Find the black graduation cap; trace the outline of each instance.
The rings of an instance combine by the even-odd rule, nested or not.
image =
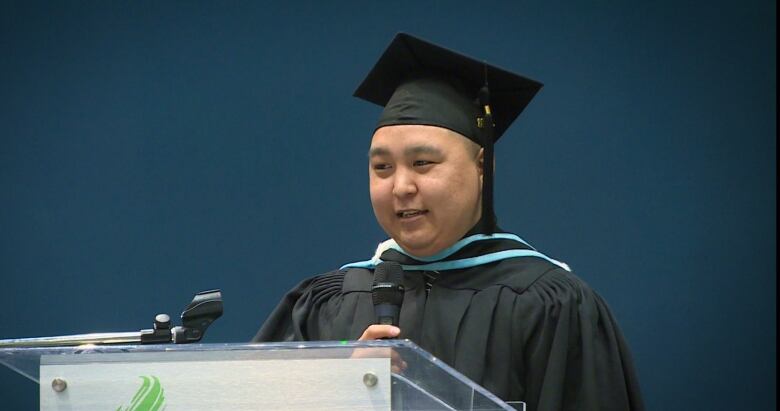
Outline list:
[[[462,114],[472,111],[480,115],[477,100],[480,89],[488,83],[494,124],[494,140],[498,140],[515,119],[519,115],[542,86],[539,82],[444,48],[405,33],[398,33],[383,54],[355,92],[354,96],[385,107],[386,111],[394,109],[396,113],[383,113],[381,121],[405,121],[401,119],[392,119],[393,115],[399,117],[416,115],[421,122],[427,120],[453,124],[428,124],[442,126],[446,128],[457,127],[464,121]],[[411,94],[419,105],[417,113],[410,113],[408,108],[402,113],[397,113],[401,108],[392,105],[400,93]],[[451,90],[433,85],[436,79],[450,84],[461,97],[458,102],[452,99],[450,95]],[[482,145],[480,137],[468,134],[468,130],[455,130]],[[442,108],[431,104],[452,100]],[[393,124],[422,124],[397,122]],[[468,107],[461,107],[465,102]],[[472,123],[476,126],[476,118]]]
[[[453,130],[470,139],[483,147],[485,164],[493,164],[493,143],[501,137],[514,120],[523,110],[543,85],[539,82],[499,68],[404,33],[398,33],[373,68],[355,92],[354,96],[385,107],[376,128],[390,125],[413,124],[438,126]],[[482,232],[493,233],[495,226],[492,199],[493,184],[492,167],[485,167],[482,198],[483,206]]]

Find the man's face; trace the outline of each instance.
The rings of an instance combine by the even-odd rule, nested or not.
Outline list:
[[[479,221],[481,214],[482,152],[477,145],[458,133],[440,127],[417,125],[398,125],[379,128],[374,134],[369,152],[370,195],[375,215],[381,227],[405,250],[414,255],[423,257],[433,255],[456,242]]]

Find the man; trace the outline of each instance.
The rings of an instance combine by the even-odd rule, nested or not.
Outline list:
[[[377,220],[391,239],[381,244],[371,260],[345,265],[340,269],[306,280],[288,293],[260,330],[253,341],[372,339],[391,337],[408,338],[506,401],[525,401],[530,410],[631,410],[643,408],[633,364],[626,343],[604,301],[562,263],[543,255],[515,235],[496,227],[492,201],[493,145],[541,87],[539,83],[449,51],[406,34],[398,34],[357,91],[355,95],[384,107],[369,149],[370,197]],[[382,261],[394,261],[403,265],[405,293],[398,327],[375,324],[371,293],[374,268]]]

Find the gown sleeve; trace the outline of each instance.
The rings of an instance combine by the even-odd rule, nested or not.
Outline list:
[[[305,340],[304,336],[305,330],[301,329],[300,322],[294,320],[293,313],[299,300],[305,295],[310,294],[310,286],[314,279],[313,277],[298,284],[287,293],[275,308],[256,334],[251,342],[279,342]],[[304,301],[309,299],[304,298]]]
[[[524,324],[518,328],[523,345],[523,377],[526,387],[526,401],[530,410],[644,410],[634,366],[625,340],[604,300],[581,280],[564,270],[555,270],[536,281],[526,292],[518,296],[517,316]]]
[[[337,270],[305,280],[288,292],[273,311],[252,340],[254,342],[317,341],[356,339],[373,320],[373,313],[370,290],[370,282],[361,270],[341,271]]]

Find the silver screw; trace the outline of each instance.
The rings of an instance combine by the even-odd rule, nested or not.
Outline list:
[[[67,383],[64,379],[58,378],[56,378],[52,380],[52,389],[57,392],[63,392],[67,387]]]
[[[368,372],[364,374],[363,379],[363,383],[368,387],[375,387],[378,382],[378,377],[372,372]]]

